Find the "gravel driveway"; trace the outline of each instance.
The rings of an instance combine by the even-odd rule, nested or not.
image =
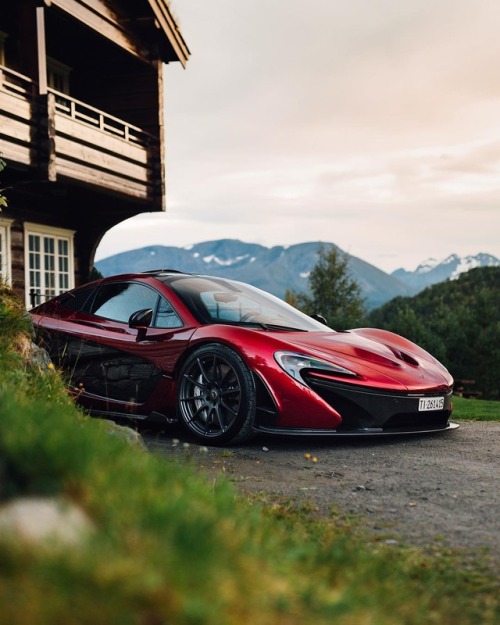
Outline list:
[[[306,501],[316,506],[320,513],[329,514],[334,509],[357,515],[375,533],[382,535],[384,540],[423,545],[439,544],[470,549],[487,548],[496,567],[500,562],[500,423],[463,422],[458,431],[425,436],[361,439],[302,439],[258,437],[246,446],[202,449],[181,434],[179,443],[173,442],[172,435],[144,431],[143,437],[150,450],[181,461],[187,456],[211,477],[225,474],[242,493],[263,493],[268,501],[274,498]]]

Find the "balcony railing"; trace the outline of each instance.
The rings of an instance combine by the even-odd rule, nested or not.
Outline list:
[[[12,94],[29,99],[32,97],[34,90],[34,84],[30,79],[19,73],[7,68],[7,67],[0,65],[0,89]]]
[[[72,119],[89,125],[113,136],[123,139],[128,142],[139,145],[144,147],[157,142],[156,138],[137,127],[67,95],[49,88],[49,92],[54,93],[56,111]]]

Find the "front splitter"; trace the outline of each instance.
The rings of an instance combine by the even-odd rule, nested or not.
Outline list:
[[[454,422],[448,422],[447,427],[425,428],[402,428],[394,429],[372,428],[361,428],[354,430],[309,429],[307,428],[277,428],[262,426],[255,426],[254,431],[264,434],[290,436],[320,436],[343,437],[362,437],[385,436],[417,435],[422,434],[428,434],[442,432],[459,429],[460,425]]]

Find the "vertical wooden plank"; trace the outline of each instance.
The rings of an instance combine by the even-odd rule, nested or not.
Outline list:
[[[156,64],[158,79],[158,122],[159,150],[157,154],[158,160],[156,167],[153,167],[153,192],[156,196],[156,202],[157,206],[156,210],[166,211],[166,191],[165,168],[165,133],[164,112],[165,108],[164,85],[163,75],[164,67],[162,62],[158,60]],[[155,146],[151,146],[151,150],[153,154],[156,152]]]
[[[49,93],[47,99],[47,132],[48,160],[47,165],[48,181],[55,182],[57,178],[56,151],[56,126],[55,122],[56,114],[56,109],[55,96],[53,93]]]
[[[47,95],[47,76],[46,53],[45,28],[45,20],[44,7],[37,7],[36,12],[37,47],[38,65],[38,72],[39,94],[42,95]]]

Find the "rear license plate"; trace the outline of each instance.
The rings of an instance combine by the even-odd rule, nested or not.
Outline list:
[[[444,407],[444,397],[435,397],[431,398],[419,398],[419,402],[418,411],[427,411],[442,410]]]

